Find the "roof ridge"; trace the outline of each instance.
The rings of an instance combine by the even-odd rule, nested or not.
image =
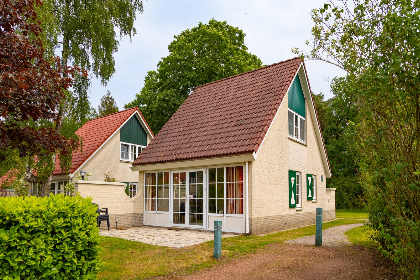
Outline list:
[[[304,60],[300,57],[295,57],[290,59],[289,59],[279,62],[264,66],[263,66],[259,68],[248,71],[238,74],[231,76],[218,80],[208,83],[195,87],[194,91],[195,90],[199,88],[207,86],[211,84],[217,83],[223,81],[243,75],[247,74],[263,69],[275,66],[279,64],[285,63],[292,60],[299,59],[303,61]]]

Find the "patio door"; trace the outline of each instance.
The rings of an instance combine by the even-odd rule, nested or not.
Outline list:
[[[189,173],[189,194],[188,198],[189,204],[189,226],[198,226],[202,228],[204,219],[204,183],[204,171],[193,171]]]
[[[202,170],[192,171],[181,171],[172,173],[172,223],[175,225],[182,225],[194,227],[203,227],[205,214],[204,211],[204,190],[205,192],[204,183],[204,171]]]

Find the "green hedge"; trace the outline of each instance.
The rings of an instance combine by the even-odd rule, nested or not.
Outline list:
[[[45,198],[27,197],[18,197],[0,198],[0,279],[95,279],[100,265],[99,252],[99,233],[96,223],[96,207],[92,204],[90,199],[84,199],[80,197],[65,197],[60,195]]]
[[[366,199],[362,185],[361,185],[358,177],[334,177],[327,179],[327,187],[332,188],[336,188],[335,198],[336,204],[336,209],[365,209],[366,205]]]

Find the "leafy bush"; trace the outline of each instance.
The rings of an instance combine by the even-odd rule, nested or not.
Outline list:
[[[366,204],[366,197],[365,199],[363,188],[360,183],[358,177],[352,177],[332,177],[331,179],[327,179],[327,186],[331,188],[336,188],[336,197],[335,195],[336,203],[336,209],[364,209]]]
[[[84,199],[79,196],[75,197],[65,197],[61,195],[42,198],[32,197],[16,197],[0,198],[0,278],[5,280],[10,279],[95,279],[100,266],[99,253],[99,234],[96,222],[96,207],[92,204],[90,199]]]

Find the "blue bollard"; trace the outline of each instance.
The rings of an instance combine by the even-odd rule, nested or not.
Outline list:
[[[222,225],[222,221],[218,220],[215,220],[214,223],[214,258],[219,259],[220,259],[222,254],[221,249],[221,237]]]
[[[315,242],[315,246],[322,246],[322,222],[323,212],[323,208],[316,208],[316,229]]]

